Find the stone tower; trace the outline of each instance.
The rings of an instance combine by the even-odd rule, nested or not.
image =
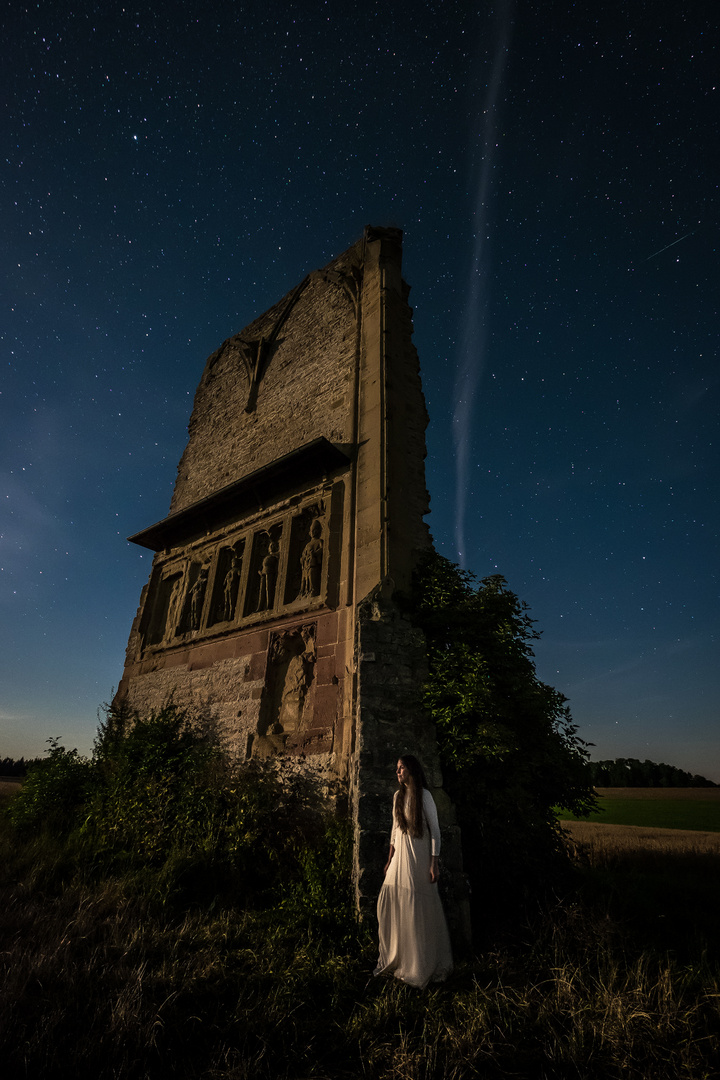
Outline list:
[[[422,711],[418,693],[425,669],[424,638],[397,609],[392,595],[408,591],[416,559],[432,545],[424,517],[429,509],[424,472],[426,413],[412,331],[409,289],[401,277],[402,233],[396,229],[367,227],[363,238],[323,269],[310,273],[287,295],[209,357],[199,384],[168,517],[129,538],[156,553],[130,635],[124,672],[116,699],[141,712],[161,708],[169,699],[192,714],[211,716],[228,752],[236,758],[273,757],[284,769],[307,772],[327,791],[347,794],[355,826],[356,880],[360,907],[376,894],[388,842],[394,764],[399,753],[411,750],[423,760],[445,827],[444,863],[459,870],[459,839],[447,798],[443,795],[433,726]]]

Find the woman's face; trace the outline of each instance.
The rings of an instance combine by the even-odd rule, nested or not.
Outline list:
[[[410,778],[410,774],[401,760],[398,760],[396,770],[397,779],[400,785],[406,785]]]

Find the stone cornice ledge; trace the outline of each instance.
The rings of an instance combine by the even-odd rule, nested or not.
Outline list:
[[[290,492],[293,488],[306,485],[311,479],[325,477],[350,464],[351,458],[347,445],[340,447],[324,437],[320,437],[204,498],[129,537],[129,541],[154,551],[160,551],[185,542],[192,537],[209,531],[221,524],[231,513],[235,516],[265,507],[272,499]]]

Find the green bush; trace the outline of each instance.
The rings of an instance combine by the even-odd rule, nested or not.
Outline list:
[[[348,933],[354,934],[356,917],[351,877],[352,859],[352,830],[349,820],[330,819],[325,825],[323,832],[311,843],[306,842],[299,847],[297,853],[297,874],[285,882],[280,907],[285,916],[291,919],[299,918],[334,935],[337,945],[344,941]]]
[[[92,789],[93,779],[92,762],[79,755],[76,749],[67,751],[57,738],[48,739],[50,746],[46,758],[33,763],[19,792],[10,802],[6,810],[9,819],[17,831],[24,836],[36,835],[44,831],[54,835],[67,834],[81,818]]]
[[[145,718],[110,709],[96,741],[94,754],[95,784],[83,829],[97,854],[158,866],[177,848],[189,853],[216,850],[221,840],[221,824],[234,800],[227,783],[228,777],[220,775],[218,751],[193,728],[183,713],[170,706]]]
[[[586,744],[579,738],[563,694],[537,679],[531,643],[539,637],[526,608],[498,574],[476,583],[474,577],[434,552],[419,568],[415,580],[412,616],[424,631],[428,643],[429,675],[425,687],[425,702],[436,724],[446,788],[455,802],[463,830],[463,844],[466,867],[475,884],[474,899],[506,911],[513,898],[525,897],[567,863],[553,807],[561,806],[583,815],[596,806],[588,769]]]
[[[209,903],[220,897],[245,907],[270,907],[308,919],[338,924],[350,914],[350,843],[345,825],[328,817],[307,781],[283,779],[270,767],[232,767],[210,737],[172,705],[145,717],[109,708],[99,730],[91,761],[53,742],[47,759],[35,769],[8,808],[8,817],[21,839],[50,833],[55,851],[63,840],[70,856],[96,879],[108,874],[135,875],[145,891],[166,901]]]

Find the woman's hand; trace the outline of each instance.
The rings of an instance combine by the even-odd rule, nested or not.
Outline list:
[[[437,856],[432,856],[430,867],[430,883],[436,883],[439,879],[440,874],[439,857]]]
[[[394,846],[392,844],[390,847],[388,858],[383,871],[384,876],[386,875],[391,863],[393,857],[395,852]]]

